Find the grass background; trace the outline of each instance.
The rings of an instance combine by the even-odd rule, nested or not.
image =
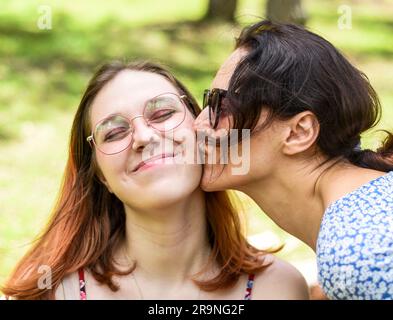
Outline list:
[[[57,193],[65,163],[68,139],[72,118],[88,80],[97,66],[107,60],[118,58],[151,58],[168,66],[190,89],[200,102],[203,90],[208,87],[217,69],[233,48],[234,38],[239,32],[241,27],[263,16],[265,1],[249,0],[239,0],[237,15],[238,25],[221,24],[201,25],[191,22],[202,18],[207,6],[207,1],[153,0],[113,0],[109,2],[87,0],[79,2],[48,0],[44,3],[52,9],[52,30],[40,30],[37,26],[41,1],[29,0],[2,0],[0,4],[0,232],[0,283],[5,279],[20,256],[25,252],[28,244],[46,222]],[[384,113],[379,128],[393,129],[393,0],[368,1],[306,0],[304,4],[309,16],[308,27],[329,40],[339,48],[363,71],[367,74],[380,96]],[[315,258],[310,249],[274,225],[249,199],[242,197],[246,210],[250,235],[266,232],[276,240],[287,244],[279,255],[289,261],[300,261]],[[352,12],[352,29],[340,30],[337,23],[340,16],[338,9],[342,4],[349,5]],[[379,134],[367,133],[361,138],[366,147],[378,147]]]

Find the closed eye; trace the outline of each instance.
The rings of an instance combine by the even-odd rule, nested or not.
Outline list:
[[[166,120],[170,118],[176,111],[172,109],[167,109],[165,110],[161,110],[156,112],[150,117],[150,121],[155,122],[161,122]]]
[[[116,128],[112,130],[105,135],[104,141],[107,142],[124,138],[129,132],[129,128],[123,127],[119,128]]]

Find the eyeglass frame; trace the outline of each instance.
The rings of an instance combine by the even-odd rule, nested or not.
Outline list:
[[[204,110],[207,106],[209,109],[209,122],[212,129],[216,129],[218,125],[220,116],[222,111],[222,102],[225,97],[226,97],[227,92],[228,91],[224,89],[215,88],[211,89],[208,89],[204,90],[203,103],[203,108]],[[212,106],[212,98],[214,93],[218,93],[218,97],[217,102],[215,106]],[[214,113],[215,113],[215,116],[214,123],[212,119]]]
[[[128,117],[120,113],[111,114],[110,116],[105,117],[97,122],[96,123],[91,133],[86,139],[86,140],[92,148],[92,142],[97,149],[102,153],[108,155],[112,155],[117,154],[127,149],[131,145],[132,137],[129,144],[125,148],[120,151],[113,153],[106,153],[101,150],[97,145],[94,139],[94,133],[98,125],[105,120],[117,115],[118,115],[126,119],[129,123],[132,128],[132,121],[136,119],[141,117],[145,119],[146,125],[160,132],[164,132],[173,130],[180,126],[184,121],[186,115],[186,111],[187,107],[185,104],[183,99],[188,99],[187,95],[180,95],[176,93],[170,92],[164,92],[149,99],[145,101],[143,108],[143,112],[141,115],[137,115],[129,119]],[[185,112],[183,120],[175,127],[168,130],[160,130],[154,127],[155,126],[150,126],[148,122],[143,114],[144,113],[148,103],[156,98],[168,94],[177,96],[182,104]]]

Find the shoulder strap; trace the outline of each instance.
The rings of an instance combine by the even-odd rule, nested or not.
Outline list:
[[[85,279],[84,270],[85,269],[81,268],[78,270],[79,278],[79,286],[80,296],[80,300],[87,300],[86,291],[86,284]]]
[[[254,282],[255,274],[249,274],[248,277],[247,285],[246,289],[246,293],[244,299],[245,300],[251,300],[251,296]]]

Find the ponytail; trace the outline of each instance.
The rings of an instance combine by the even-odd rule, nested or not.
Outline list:
[[[372,169],[380,171],[388,172],[393,170],[393,133],[383,130],[388,135],[384,141],[383,144],[377,151],[373,151],[369,149],[363,150],[358,150],[354,149],[352,153],[348,156],[348,160],[353,164],[360,167]]]

